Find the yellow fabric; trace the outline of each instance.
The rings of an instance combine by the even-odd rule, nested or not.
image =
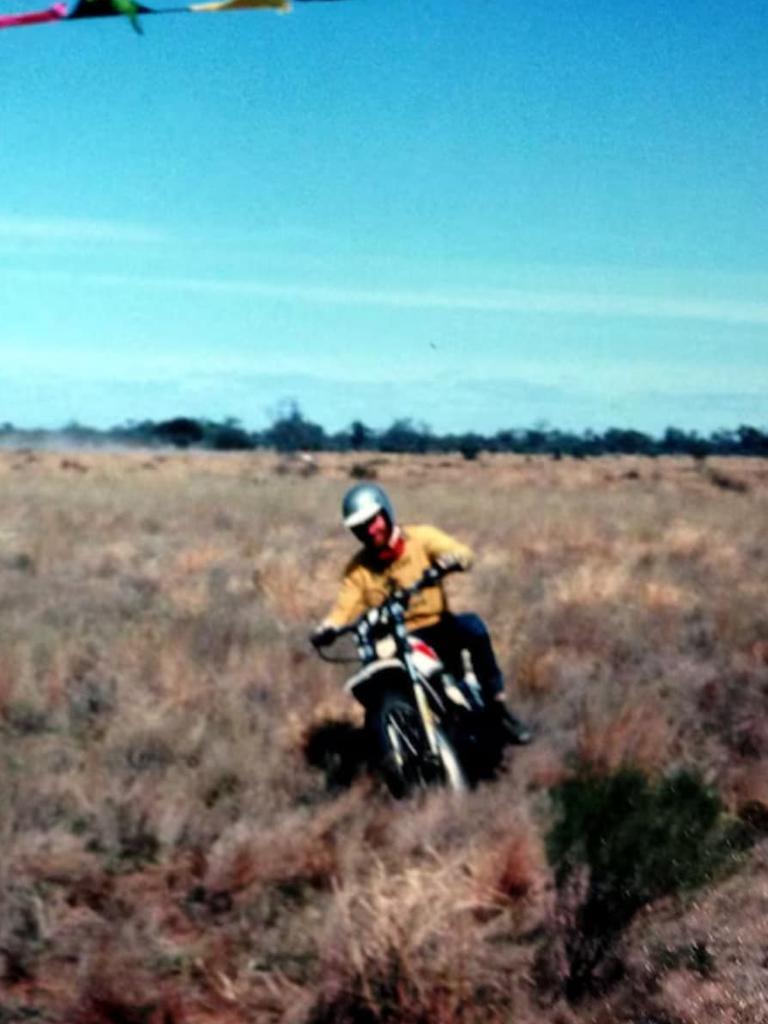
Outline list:
[[[354,556],[346,567],[337,600],[325,621],[327,625],[340,626],[348,624],[368,608],[381,603],[395,587],[407,587],[416,582],[427,568],[442,555],[454,555],[465,569],[470,567],[473,556],[471,549],[437,528],[427,525],[415,525],[402,528],[405,541],[404,553],[394,563],[381,567],[374,565],[363,550]],[[422,628],[435,624],[448,606],[444,587],[439,584],[423,591],[412,599],[406,614],[406,623],[410,629]]]
[[[189,10],[195,12],[211,12],[252,9],[276,9],[288,12],[291,8],[290,0],[220,0],[220,2],[200,3],[190,5]]]

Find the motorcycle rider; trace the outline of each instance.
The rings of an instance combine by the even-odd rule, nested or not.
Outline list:
[[[431,525],[400,526],[396,521],[393,506],[385,490],[375,483],[361,483],[349,488],[342,501],[343,522],[363,545],[346,566],[337,600],[329,613],[310,638],[314,646],[321,647],[333,642],[339,628],[349,624],[368,608],[379,604],[388,597],[394,588],[410,586],[420,578],[426,568],[434,565],[444,569],[469,570],[473,558],[472,549]],[[474,613],[455,614],[450,611],[442,583],[415,594],[405,614],[409,632],[419,637],[436,651],[448,670],[458,679],[463,675],[462,649],[468,650],[483,697],[486,713],[500,740],[517,744],[528,744],[532,738],[531,730],[507,708],[502,674],[499,668],[488,631],[482,619]]]

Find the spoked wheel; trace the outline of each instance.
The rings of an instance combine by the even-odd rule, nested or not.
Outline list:
[[[380,771],[389,790],[398,799],[429,787],[443,786],[460,793],[468,788],[466,777],[452,744],[440,728],[436,727],[437,757],[430,750],[418,711],[403,695],[387,692],[376,707],[369,710],[367,723],[374,746],[376,762],[375,766]]]

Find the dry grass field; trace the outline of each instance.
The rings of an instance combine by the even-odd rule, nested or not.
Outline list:
[[[608,458],[578,461],[499,456],[463,459],[319,455],[314,463],[267,454],[2,452],[0,459],[0,1022],[35,1021],[68,1024],[637,1024],[766,1024],[768,1018],[768,477],[765,461]],[[443,793],[397,805],[363,773],[337,786],[307,758],[308,742],[323,723],[360,720],[341,690],[343,671],[318,661],[305,638],[332,598],[351,540],[338,524],[338,501],[361,459],[391,492],[403,522],[431,521],[471,543],[478,557],[472,573],[449,580],[454,607],[478,610],[491,626],[515,706],[538,730],[533,746],[510,753],[502,776],[460,800]],[[586,770],[602,778],[630,765],[655,781],[682,768],[698,771],[722,799],[724,821],[742,821],[751,838],[728,868],[696,890],[649,900],[615,939],[603,985],[574,999],[565,985],[569,937],[587,879],[582,869],[563,886],[546,853],[554,817],[553,788]]]

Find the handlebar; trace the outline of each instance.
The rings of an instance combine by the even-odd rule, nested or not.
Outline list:
[[[354,633],[358,634],[364,623],[371,628],[388,621],[390,613],[399,605],[403,612],[407,609],[411,599],[419,592],[437,584],[447,575],[463,568],[458,562],[443,568],[435,565],[428,567],[418,581],[408,587],[398,588],[381,603],[367,609],[352,622],[337,629],[334,637],[329,640],[328,647],[341,637]],[[330,658],[323,654],[321,646],[316,645],[316,650],[322,659],[328,661],[340,661],[341,659]],[[357,659],[342,659],[346,662]]]

